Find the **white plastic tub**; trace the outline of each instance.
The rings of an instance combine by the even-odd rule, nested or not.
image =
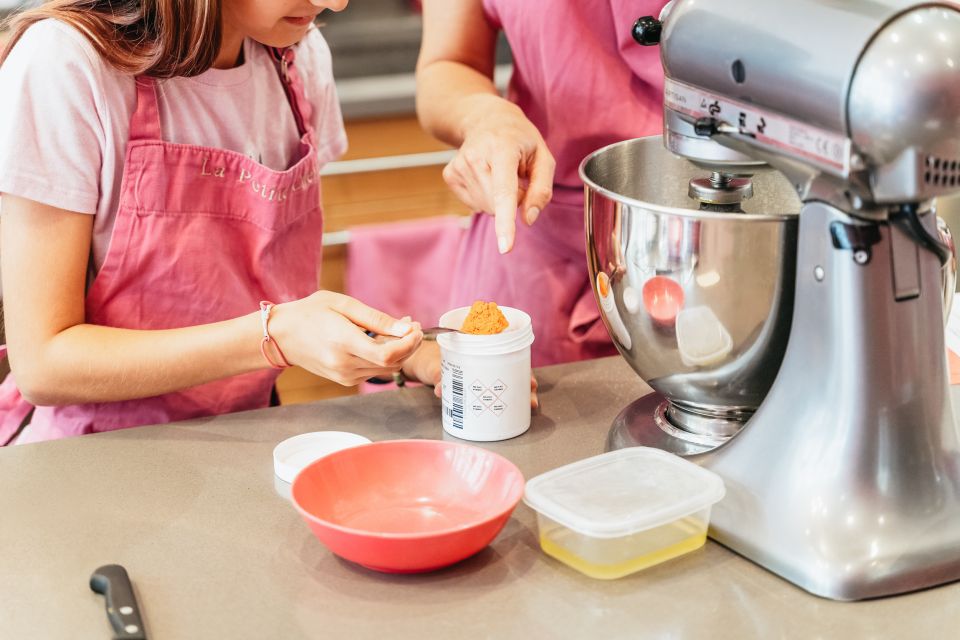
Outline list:
[[[530,316],[522,311],[507,307],[499,307],[510,325],[501,333],[492,335],[475,335],[456,333],[439,334],[437,341],[441,349],[442,423],[444,431],[459,438],[474,441],[496,441],[516,437],[527,431],[530,425],[531,348],[534,338]],[[440,326],[460,329],[469,311],[468,306],[447,312],[440,319]]]
[[[725,495],[723,482],[717,475],[677,456],[657,449],[636,447],[592,457],[537,476],[528,482],[524,501],[537,512],[540,543],[544,552],[592,578],[615,579],[677,557],[701,547],[705,542],[712,506]]]

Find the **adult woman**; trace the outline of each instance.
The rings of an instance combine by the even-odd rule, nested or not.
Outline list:
[[[657,49],[640,47],[631,38],[631,26],[640,15],[659,14],[666,0],[553,0],[537,3],[526,0],[423,0],[424,36],[418,68],[418,113],[425,128],[460,151],[444,171],[445,179],[458,196],[476,211],[495,215],[475,215],[458,263],[452,307],[483,298],[525,309],[534,320],[534,365],[541,365],[611,354],[614,350],[600,320],[583,260],[583,189],[576,170],[584,155],[619,140],[657,133],[661,130],[663,77]],[[514,55],[514,70],[507,99],[499,97],[492,80],[496,37],[503,30]],[[514,223],[518,214],[526,224]]]

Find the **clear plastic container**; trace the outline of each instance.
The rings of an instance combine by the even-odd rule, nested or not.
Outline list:
[[[532,479],[527,484],[524,501],[537,512],[540,543],[544,552],[591,577],[602,579],[619,578],[695,550],[705,543],[711,507],[725,495],[724,485],[719,476],[675,455],[654,448],[636,447],[616,451],[586,459],[548,472]]]

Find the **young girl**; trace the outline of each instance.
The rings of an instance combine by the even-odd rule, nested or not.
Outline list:
[[[0,446],[268,406],[278,369],[295,364],[345,385],[400,371],[435,383],[439,370],[436,352],[419,349],[423,334],[415,323],[390,317],[345,296],[317,290],[322,231],[319,173],[323,164],[344,152],[346,141],[332,77],[329,49],[312,21],[323,9],[343,10],[348,0],[56,0],[13,19],[8,47],[0,56],[0,163],[2,287],[11,372],[0,388]],[[373,340],[366,331],[394,339]]]

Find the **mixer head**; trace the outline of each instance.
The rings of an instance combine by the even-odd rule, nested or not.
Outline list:
[[[637,22],[633,35],[642,45],[660,44],[665,73],[665,146],[710,171],[745,175],[768,163],[787,175],[803,200],[823,200],[863,218],[885,219],[896,206],[916,204],[960,190],[960,10],[954,5],[903,0],[849,0],[843,3],[809,0],[781,3],[764,0],[731,0],[721,3],[673,0],[657,20],[648,17]]]

